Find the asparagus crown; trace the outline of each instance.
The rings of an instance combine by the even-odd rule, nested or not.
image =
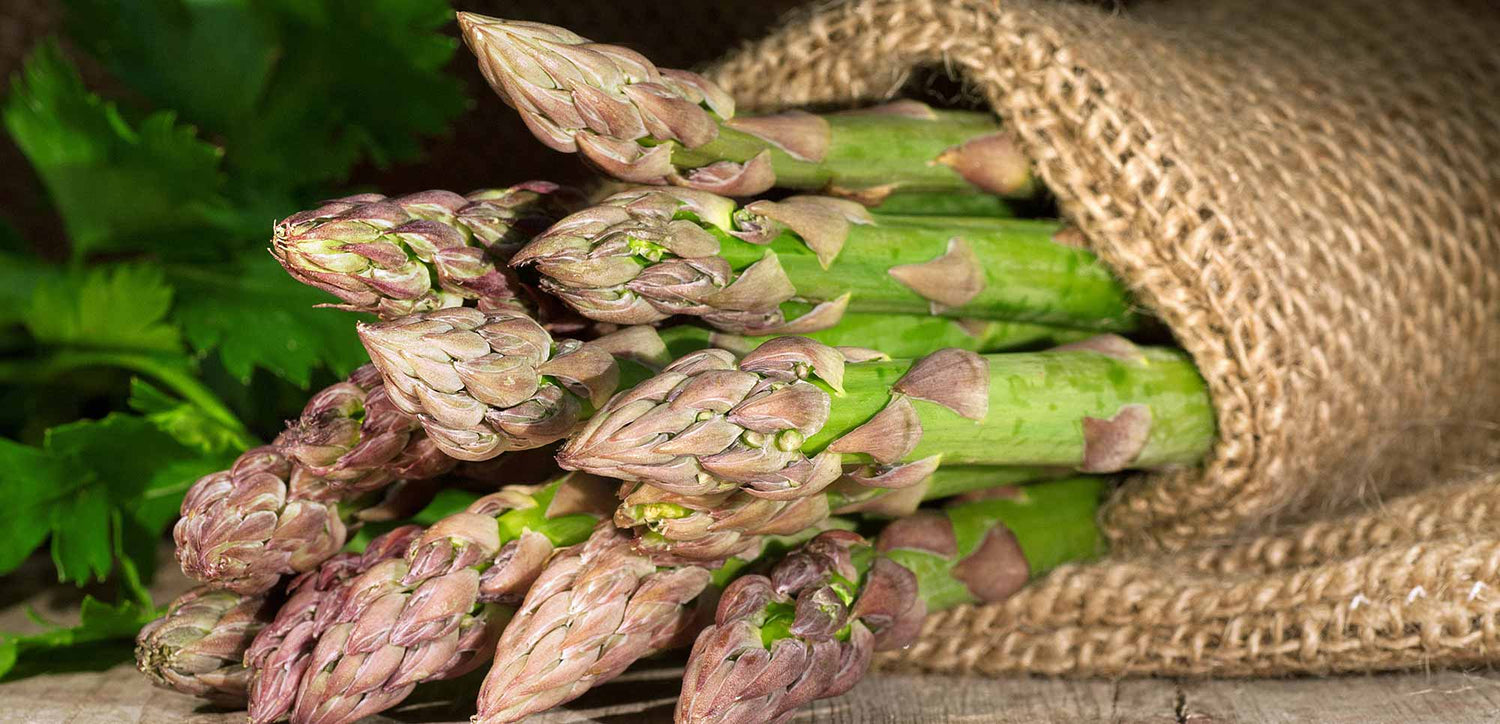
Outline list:
[[[533,181],[508,188],[478,191],[465,196],[446,191],[428,191],[395,198],[370,193],[331,201],[318,208],[288,217],[275,225],[271,253],[298,280],[340,297],[343,308],[375,313],[385,318],[461,305],[467,300],[479,300],[482,306],[493,307],[514,302],[519,290],[505,266],[506,259],[525,241],[568,212],[581,198],[576,191],[547,182]]]
[[[583,470],[653,485],[680,495],[710,495],[742,487],[749,494],[775,500],[815,495],[842,474],[840,455],[826,451],[808,457],[801,448],[806,438],[823,427],[830,411],[830,389],[840,391],[846,357],[839,351],[801,337],[783,337],[764,344],[738,360],[724,350],[706,350],[685,355],[652,378],[612,398],[560,452],[558,462],[565,468]]]
[[[385,381],[390,400],[398,409],[417,418],[435,443],[448,455],[463,460],[486,460],[506,451],[535,448],[557,440],[571,432],[589,408],[602,403],[619,383],[619,368],[611,354],[598,347],[569,339],[554,339],[540,324],[521,313],[503,311],[487,313],[471,308],[450,308],[377,324],[361,324],[358,329],[362,342]]]
[[[581,540],[598,521],[608,516],[615,498],[613,481],[581,473],[571,473],[543,485],[529,486],[513,485],[473,502],[465,511],[449,516],[429,527],[412,545],[405,558],[408,568],[401,581],[408,586],[469,567],[479,570],[479,601],[518,604],[553,554],[558,541]]]
[[[720,254],[722,239],[766,244],[788,232],[810,248],[826,268],[839,253],[851,225],[871,223],[871,216],[858,203],[821,196],[797,196],[777,202],[757,200],[741,208],[728,198],[688,188],[634,189],[610,196],[598,205],[566,217],[525,246],[511,260],[512,265],[534,265],[543,276],[542,285],[589,319],[622,324],[647,324],[678,314],[701,316],[718,328],[746,334],[792,334],[830,327],[842,316],[848,298],[823,302],[807,314],[788,323],[779,305],[797,297],[795,289],[772,252],[737,273]]]
[[[335,553],[344,543],[347,531],[337,508],[337,498],[324,481],[293,462],[275,445],[252,449],[240,456],[229,470],[213,473],[198,480],[185,495],[174,531],[177,557],[185,575],[213,586],[247,594],[268,591],[284,575],[310,570]]]
[[[633,550],[629,534],[604,521],[586,542],[560,552],[535,582],[497,646],[494,663],[479,695],[477,722],[512,722],[575,698],[593,686],[615,676],[639,658],[667,646],[684,635],[694,619],[689,604],[709,585],[710,572],[700,567],[658,568],[645,556]]]
[[[315,617],[317,641],[311,646],[296,698],[293,720],[315,723],[351,722],[400,703],[418,683],[461,675],[486,661],[506,618],[502,608],[477,604],[480,573],[471,567],[428,579],[414,587],[401,583],[408,566],[398,557],[380,561],[350,581],[342,595],[331,606],[321,607]]]
[[[399,479],[426,479],[442,474],[453,468],[457,461],[443,453],[423,431],[420,423],[396,407],[389,397],[374,365],[365,365],[354,371],[347,380],[324,389],[310,399],[299,418],[280,440],[288,456],[337,490],[355,492],[374,490]]]
[[[643,148],[636,140],[675,141],[692,149],[718,137],[718,120],[733,117],[735,104],[725,91],[699,75],[680,70],[660,69],[636,52],[617,46],[594,43],[560,27],[537,23],[505,20],[461,12],[457,17],[464,36],[491,88],[516,110],[539,140],[560,152],[578,152],[608,172],[629,181],[659,181],[671,173],[669,147]]]
[[[828,497],[815,495],[787,500],[772,500],[737,491],[701,496],[678,495],[649,485],[636,485],[626,493],[613,518],[619,527],[636,529],[636,549],[650,554],[655,561],[697,562],[716,561],[740,554],[756,545],[757,535],[792,535],[823,522],[829,515]]]
[[[276,609],[276,602],[264,596],[239,594],[200,586],[187,592],[170,603],[165,615],[142,628],[136,639],[137,667],[158,686],[201,697],[223,706],[244,705],[250,673],[241,663],[241,657],[250,641],[267,625]]]
[[[362,554],[345,553],[332,557],[316,569],[300,575],[288,585],[289,598],[276,612],[274,620],[257,634],[244,653],[244,664],[250,671],[248,712],[250,721],[256,724],[268,724],[288,715],[294,704],[297,690],[311,660],[310,655],[320,633],[318,614],[320,610],[336,607],[341,594],[346,593],[348,580],[381,561],[401,556],[422,529],[418,526],[402,526],[373,539]]]
[[[343,723],[391,707],[407,695],[416,683],[460,675],[488,660],[501,627],[509,620],[508,609],[495,603],[516,604],[540,574],[555,545],[580,542],[608,510],[614,497],[612,487],[603,479],[573,473],[544,485],[507,487],[409,537],[403,552],[372,565],[346,586],[347,593],[316,617],[316,645],[309,644],[306,668],[296,706],[299,720]]]
[[[856,566],[855,555],[869,556],[870,548],[863,538],[845,531],[828,531],[818,536],[774,566],[768,575],[746,575],[729,584],[719,602],[714,624],[701,633],[692,649],[675,718],[680,722],[774,721],[813,700],[841,694],[853,686],[868,669],[874,650],[907,644],[925,614],[912,572],[882,556]]]

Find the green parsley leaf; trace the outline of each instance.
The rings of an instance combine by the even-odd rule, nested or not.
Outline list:
[[[318,188],[328,181],[342,180],[355,163],[366,158],[381,166],[418,156],[423,137],[440,134],[465,105],[460,82],[442,72],[458,44],[438,31],[453,20],[445,0],[255,0],[255,6],[270,16],[280,56],[256,108],[224,133],[228,165],[237,181],[249,188]]]
[[[172,305],[173,292],[159,267],[146,265],[122,265],[93,268],[86,272],[43,279],[36,286],[26,318],[27,326],[38,341],[48,346],[74,346],[95,349],[124,349],[147,352],[174,353],[181,350],[179,332],[165,319]]]
[[[132,599],[112,606],[87,595],[82,602],[80,624],[69,627],[57,627],[43,633],[31,635],[0,634],[0,677],[14,678],[28,672],[17,666],[24,660],[35,660],[46,654],[47,670],[74,668],[68,664],[86,665],[83,661],[60,662],[53,657],[59,654],[66,656],[70,651],[79,654],[79,658],[94,658],[93,666],[112,664],[129,656],[129,646],[94,646],[133,638],[138,630],[158,615],[153,607]]]
[[[202,408],[170,395],[143,379],[137,377],[130,380],[130,395],[127,404],[181,444],[206,455],[218,455],[238,451],[242,442],[240,432],[225,425],[219,420],[206,413]]]
[[[0,534],[0,574],[16,567],[49,533],[60,580],[82,582],[108,576],[118,553],[116,532],[123,526],[137,526],[152,537],[159,534],[171,519],[182,494],[197,477],[227,465],[229,454],[206,456],[184,446],[145,418],[115,413],[103,419],[79,421],[50,429],[40,449],[5,440],[0,441],[0,498],[7,500],[16,514],[14,524]],[[147,551],[144,558],[133,559],[135,570],[150,571],[153,551]],[[115,518],[115,509],[125,510],[125,518]]]
[[[233,262],[214,268],[181,265],[168,267],[168,275],[180,293],[175,315],[192,346],[202,352],[217,349],[226,370],[247,385],[256,366],[305,388],[315,367],[326,366],[341,376],[369,360],[355,334],[354,318],[345,312],[314,307],[330,301],[329,296],[293,281],[269,255],[260,250],[242,255]]]
[[[277,49],[263,13],[257,12],[247,0],[67,0],[69,35],[100,60],[119,79],[160,108],[172,108],[210,133],[219,133],[251,113],[267,82]]]
[[[43,180],[63,218],[77,258],[96,252],[151,249],[162,253],[200,248],[204,229],[222,227],[235,217],[220,194],[224,182],[218,170],[220,150],[197,139],[194,129],[176,124],[174,113],[163,111],[147,116],[137,129],[129,124],[114,105],[89,92],[75,69],[63,56],[55,42],[45,42],[33,53],[15,79],[2,113],[4,124]]]
[[[72,33],[119,77],[162,108],[173,108],[223,142],[237,197],[275,196],[277,191],[319,189],[325,182],[344,178],[352,166],[366,158],[381,166],[418,155],[422,137],[440,134],[465,105],[460,83],[442,72],[457,44],[439,31],[453,19],[445,0],[69,0]]]
[[[51,530],[51,510],[56,493],[88,474],[79,462],[52,455],[41,449],[0,438],[0,492],[12,514],[7,525],[0,526],[0,574],[14,570],[47,538]]]
[[[31,256],[0,251],[0,325],[7,325],[22,322],[26,319],[34,288],[44,279],[60,274],[57,269]]]

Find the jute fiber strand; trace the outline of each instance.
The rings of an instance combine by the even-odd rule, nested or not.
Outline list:
[[[1177,553],[1060,569],[999,605],[960,608],[928,616],[920,642],[907,650],[883,656],[881,666],[951,672],[1122,675],[1132,674],[1230,676],[1314,673],[1493,663],[1500,648],[1500,540],[1493,522],[1500,509],[1499,469],[1465,483],[1438,487],[1397,500],[1368,513],[1307,525],[1284,535],[1268,536],[1195,554]]]
[[[933,615],[922,643],[887,660],[941,671],[1242,674],[1384,668],[1486,660],[1496,654],[1500,525],[1442,503],[1458,489],[1420,493],[1496,464],[1500,422],[1500,42],[1500,16],[1486,3],[1274,0],[1143,3],[1115,13],[1088,6],[1021,0],[868,0],[815,6],[712,70],[746,108],[853,104],[891,97],[918,67],[942,67],[959,76],[1000,116],[1091,245],[1191,354],[1211,387],[1221,439],[1203,468],[1149,474],[1127,481],[1102,517],[1116,557],[1054,574],[1008,603]],[[1276,523],[1301,525],[1291,537],[1234,542]],[[1500,496],[1493,476],[1463,489],[1480,503]]]

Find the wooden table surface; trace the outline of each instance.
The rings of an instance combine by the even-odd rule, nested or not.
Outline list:
[[[1402,722],[1488,723],[1500,721],[1500,673],[1440,672],[1276,681],[1211,681],[1177,682],[1168,680],[1080,681],[1016,678],[996,680],[929,676],[873,675],[844,697],[818,702],[796,717],[795,722],[1098,722],[1182,724],[1300,722],[1379,724]],[[48,674],[0,685],[0,721],[97,724],[124,722],[223,724],[243,722],[243,712],[217,712],[186,696],[150,687],[130,665],[120,665],[101,673]],[[670,721],[681,669],[675,659],[630,672],[562,708],[531,720],[543,724],[590,721],[617,724]],[[477,678],[425,688],[397,709],[367,722],[467,722]]]
[[[1379,724],[1412,722],[1477,723],[1500,722],[1500,671],[1449,671],[1353,676],[1319,679],[1196,681],[1137,679],[1118,681],[1071,681],[1023,677],[996,679],[874,674],[845,696],[815,703],[794,720],[804,722],[1100,722],[1181,724],[1299,722]],[[0,722],[64,722],[86,724],[128,722],[217,724],[243,721],[243,713],[206,709],[194,698],[154,688],[128,663],[97,670],[42,674],[0,684]],[[591,721],[623,724],[670,721],[682,666],[681,656],[644,663],[563,708],[532,719],[540,724]],[[0,631],[25,631],[37,628],[24,614],[28,605],[55,622],[76,617],[77,591],[48,584],[51,567],[38,564],[5,579],[0,592]],[[404,705],[368,722],[467,722],[482,670],[464,679],[421,687]],[[159,600],[167,600],[188,586],[168,559],[161,567]]]

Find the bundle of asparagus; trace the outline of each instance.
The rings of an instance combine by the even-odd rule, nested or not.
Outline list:
[[[315,396],[283,435],[192,486],[174,533],[182,569],[201,583],[140,634],[140,667],[162,684],[227,705],[249,705],[251,720],[341,724],[396,706],[422,683],[458,676],[490,661],[474,720],[508,723],[564,703],[660,650],[691,648],[676,719],[683,722],[780,722],[805,703],[847,691],[865,674],[874,652],[909,645],[928,610],[1004,599],[1048,569],[1102,552],[1094,518],[1113,472],[1196,464],[1210,448],[1215,428],[1205,384],[1180,350],[1137,344],[1150,324],[1073,228],[1056,220],[1006,218],[1008,198],[1034,194],[1027,164],[992,117],[902,101],[849,113],[736,116],[731,98],[706,79],[550,26],[459,13],[460,27],[491,85],[541,140],[635,186],[588,205],[579,193],[540,180],[482,192],[348,196],[277,223],[271,251],[293,277],[337,296],[339,308],[380,316],[357,329],[372,362]],[[362,553],[347,551],[352,527],[408,516],[458,472],[496,491],[425,527],[406,524],[374,539]],[[525,449],[548,454],[548,481],[519,486]],[[802,195],[751,198],[776,186]]]

